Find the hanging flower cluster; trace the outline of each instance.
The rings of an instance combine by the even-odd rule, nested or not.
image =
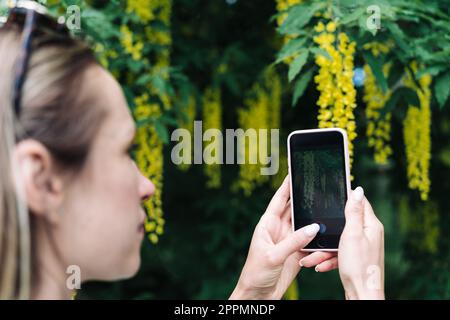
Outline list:
[[[155,194],[143,204],[147,213],[145,227],[150,241],[156,245],[163,230],[164,223],[162,207],[163,171],[163,142],[157,132],[154,124],[163,113],[163,111],[171,108],[171,101],[169,93],[151,83],[146,86],[147,92],[134,99],[135,108],[134,113],[135,119],[139,122],[145,122],[150,123],[138,128],[137,137],[138,148],[136,152],[136,163],[145,176],[149,178],[155,185]],[[120,29],[122,34],[121,43],[125,51],[135,60],[143,63],[148,67],[147,74],[158,76],[165,80],[169,78],[168,68],[170,64],[170,48],[171,44],[170,19],[172,4],[171,0],[142,1],[128,0],[126,4],[127,13],[135,14],[138,19],[138,28],[140,32],[133,34],[127,25],[122,25]],[[126,74],[127,83],[131,86],[135,83],[136,75],[131,71]],[[148,44],[155,48],[144,54],[144,48]]]
[[[265,166],[259,162],[261,154],[268,154],[270,143],[270,129],[279,129],[281,124],[280,121],[281,97],[281,80],[274,68],[269,67],[264,71],[262,81],[254,84],[249,93],[247,98],[244,102],[246,108],[238,110],[238,119],[239,127],[245,131],[248,129],[255,129],[258,136],[258,129],[267,129],[267,139],[261,141],[259,136],[257,137],[259,144],[256,146],[251,147],[246,139],[245,144],[238,145],[238,151],[245,156],[245,163],[240,165],[239,178],[233,188],[243,190],[244,194],[249,196],[254,189],[269,180],[270,176],[265,175],[261,175],[261,167]],[[254,164],[250,163],[250,159],[256,159],[258,163]],[[274,179],[279,177],[275,174]]]
[[[375,162],[381,165],[387,164],[389,158],[393,152],[390,144],[391,140],[391,113],[389,112],[383,117],[380,116],[380,112],[391,97],[391,91],[384,92],[377,83],[376,79],[372,72],[371,68],[366,64],[364,67],[366,78],[364,84],[364,93],[363,100],[366,104],[366,117],[368,122],[366,134],[367,134],[369,147],[373,148],[374,152],[374,158]],[[383,71],[386,78],[389,74],[390,64],[384,64]]]
[[[431,111],[430,107],[431,93],[430,86],[432,79],[429,74],[423,75],[419,80],[419,86],[417,86],[413,79],[414,75],[407,69],[405,81],[405,84],[416,91],[420,102],[420,106],[409,105],[406,117],[404,121],[404,127],[403,131],[406,151],[407,165],[407,174],[409,181],[409,188],[419,191],[422,200],[427,200],[430,189],[429,169],[431,156],[431,139],[430,135],[431,117]],[[417,66],[414,62],[411,67],[412,71],[417,73]]]
[[[336,26],[335,22],[331,21],[325,26],[321,21],[316,25],[315,30],[318,33],[313,40],[324,52],[316,54],[315,61],[319,68],[319,72],[314,78],[318,91],[321,93],[316,105],[320,106],[318,118],[320,128],[326,128],[337,127],[347,130],[349,143],[350,165],[353,161],[353,141],[356,137],[356,125],[354,115],[354,109],[356,106],[356,91],[353,84],[353,75],[355,46],[355,42],[351,42],[346,34],[341,32],[335,37]]]
[[[203,130],[213,129],[222,130],[222,112],[221,93],[220,88],[207,88],[203,96]],[[221,185],[221,165],[218,163],[213,163],[211,164],[205,164],[204,169],[205,176],[207,177],[207,187],[212,188],[219,188]],[[211,154],[212,158],[217,157],[217,154]],[[204,157],[204,158],[205,163],[210,161]],[[204,156],[211,156],[207,152]],[[214,152],[218,152],[217,148]]]
[[[148,233],[149,239],[154,244],[158,243],[158,238],[163,232],[163,227],[165,222],[163,218],[162,205],[163,169],[163,143],[156,132],[154,126],[143,126],[138,128],[136,142],[140,145],[136,153],[136,161],[144,176],[148,177],[152,181],[155,186],[155,192],[153,196],[147,200],[144,204],[147,213],[147,217],[145,223],[145,228]],[[159,117],[161,113],[159,104],[150,102],[149,95],[146,93],[135,99],[135,117],[137,121],[146,120],[146,119]]]

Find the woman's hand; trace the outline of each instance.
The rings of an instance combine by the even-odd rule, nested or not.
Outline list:
[[[340,241],[338,253],[339,273],[346,295],[346,299],[384,299],[384,232],[382,223],[377,219],[369,202],[364,196],[364,192],[362,188],[358,187],[351,194],[345,209],[346,223]]]
[[[229,299],[281,299],[284,293],[295,278],[301,267],[299,261],[309,254],[300,251],[313,239],[319,230],[319,226],[315,224],[310,225],[293,232],[291,221],[289,175],[275,194],[255,229],[246,262],[237,285]],[[322,271],[328,271],[338,266],[331,263],[325,264]],[[335,255],[328,255],[323,259],[316,259],[316,263],[322,263],[329,258],[333,259]]]

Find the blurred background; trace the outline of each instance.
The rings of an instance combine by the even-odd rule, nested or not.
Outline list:
[[[226,0],[43,1],[56,16],[64,16],[74,25],[73,32],[91,42],[102,63],[121,82],[139,128],[138,141],[140,147],[134,156],[142,171],[154,181],[158,189],[155,197],[146,203],[148,236],[142,246],[142,269],[133,279],[114,283],[86,283],[78,293],[77,299],[227,299],[232,292],[244,263],[253,230],[270,199],[287,172],[285,141],[291,130],[338,126],[348,130],[352,152],[352,188],[361,185],[385,227],[386,239],[386,296],[393,299],[450,299],[449,201],[450,189],[450,111],[448,99],[450,87],[450,1],[346,1],[267,0],[261,1]],[[170,134],[176,128],[193,129],[193,120],[203,120],[203,128],[280,128],[280,170],[276,176],[260,176],[259,165],[178,165],[172,164]],[[344,299],[337,271],[321,275],[305,268],[286,294],[286,299]],[[77,7],[81,16],[80,28],[76,28]]]

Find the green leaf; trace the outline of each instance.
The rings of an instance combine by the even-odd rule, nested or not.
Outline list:
[[[309,52],[305,49],[290,65],[288,75],[289,82],[291,82],[300,72],[302,68],[306,62],[308,58]]]
[[[446,69],[447,67],[448,66],[442,64],[440,65],[435,65],[424,68],[419,70],[415,75],[416,79],[420,79],[423,75],[428,74],[432,76],[432,77],[436,76],[442,71]]]
[[[391,96],[383,108],[380,112],[380,118],[384,118],[386,114],[393,111],[393,110],[397,104],[400,98],[400,96],[401,95],[397,94],[398,89]]]
[[[172,126],[177,127],[178,125],[178,121],[174,118],[168,115],[162,115],[159,119],[162,123],[168,125],[168,126]]]
[[[287,58],[291,56],[292,56],[303,48],[307,38],[303,37],[304,38],[298,38],[291,40],[285,44],[281,50],[277,55],[276,64],[281,62]]]
[[[381,60],[376,58],[369,52],[363,54],[364,57],[367,62],[371,68],[372,72],[374,75],[381,89],[386,93],[388,89],[387,81],[384,75],[382,68],[382,62]]]
[[[401,87],[394,91],[394,92],[379,114],[382,119],[388,113],[393,111],[397,106],[401,105],[400,102],[403,101],[403,106],[410,105],[419,106],[420,102],[418,97],[416,91],[410,88],[406,87]]]
[[[295,85],[294,90],[292,102],[292,107],[296,106],[299,99],[300,99],[304,92],[313,75],[314,69],[315,68],[312,68],[309,70],[302,76],[297,80]]]
[[[294,6],[286,12],[288,15],[284,22],[279,29],[280,34],[295,34],[302,31],[303,27],[309,22],[315,13],[326,5],[326,3],[304,3]]]
[[[395,86],[401,79],[405,73],[405,71],[404,66],[400,63],[395,63],[399,61],[395,61],[389,71],[387,82],[388,83],[388,87],[391,88]]]
[[[404,87],[402,87],[397,90],[402,97],[406,102],[409,105],[418,106],[420,105],[420,101],[418,95],[417,96],[417,91],[410,88]]]
[[[352,13],[346,15],[345,14],[343,18],[339,20],[339,24],[345,25],[355,21],[356,20],[358,20],[364,13],[365,15],[365,7],[360,7],[352,12]]]
[[[313,47],[308,50],[316,56],[319,55],[321,55],[328,59],[329,60],[331,60],[331,57],[327,51],[321,48],[317,47]]]
[[[444,107],[446,101],[447,101],[450,91],[450,72],[447,72],[436,79],[435,86],[434,85],[435,91],[435,96],[438,102],[441,109]]]
[[[165,145],[166,144],[169,142],[169,135],[167,127],[162,122],[157,120],[154,123],[155,130],[158,135]]]
[[[141,61],[134,60],[130,58],[130,59],[127,60],[127,64],[130,70],[135,73],[138,73],[144,66],[143,62]]]
[[[162,94],[167,92],[167,89],[166,82],[162,77],[158,75],[154,75],[153,77],[152,75],[152,85],[158,94]]]
[[[136,84],[140,86],[144,86],[148,84],[152,79],[153,75],[149,74],[143,74],[137,79]]]
[[[393,23],[387,23],[385,24],[387,28],[391,33],[396,43],[407,55],[408,56],[410,56],[412,51],[409,45],[407,43],[406,37],[407,38],[403,32],[397,24]]]

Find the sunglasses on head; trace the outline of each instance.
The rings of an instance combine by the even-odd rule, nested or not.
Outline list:
[[[13,26],[18,26],[22,28],[21,45],[15,68],[15,77],[13,89],[13,105],[16,116],[19,117],[21,109],[21,102],[23,86],[26,78],[30,57],[32,53],[32,45],[34,37],[43,34],[52,34],[63,37],[69,37],[70,33],[64,24],[59,23],[49,15],[47,9],[43,6],[36,2],[28,0],[29,1],[16,1],[14,6],[10,10],[8,16],[4,22],[0,21],[0,28],[7,28]]]

